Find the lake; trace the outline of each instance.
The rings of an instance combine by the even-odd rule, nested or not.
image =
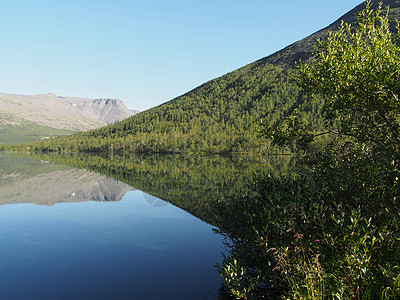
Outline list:
[[[2,153],[0,157],[0,299],[217,299],[221,281],[215,265],[222,260],[223,238],[212,230],[222,223],[213,212],[213,203],[219,199],[225,199],[246,188],[246,184],[259,169],[265,167],[265,163],[242,159],[234,161],[219,157],[136,157],[120,158],[116,157],[41,155],[23,157]]]

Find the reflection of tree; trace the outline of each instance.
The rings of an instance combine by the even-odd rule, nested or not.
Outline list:
[[[143,155],[115,156],[111,157],[94,155],[72,155],[51,153],[47,154],[38,154],[30,153],[29,156],[51,162],[70,165],[74,167],[81,168],[100,173],[120,181],[179,207],[215,226],[220,226],[225,221],[215,212],[214,203],[231,198],[246,191],[255,174],[259,174],[264,172],[273,173],[286,172],[291,164],[291,158],[287,156],[273,156],[264,158],[256,157],[240,157],[234,158],[215,155],[207,156],[173,155]]]

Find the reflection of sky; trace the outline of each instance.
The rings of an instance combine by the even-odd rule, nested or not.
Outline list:
[[[221,241],[219,236],[213,234],[209,225],[174,206],[154,207],[144,200],[149,198],[139,191],[130,191],[120,202],[97,202],[61,203],[49,207],[29,204],[5,205],[0,206],[0,291],[1,299],[71,299],[75,298],[90,299],[189,299],[214,299],[220,282],[214,266],[220,261]]]
[[[169,203],[161,199],[146,193],[143,193],[143,196],[146,201],[146,202],[155,207],[163,207],[168,205]]]

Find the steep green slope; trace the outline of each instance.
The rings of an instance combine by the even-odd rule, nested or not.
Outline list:
[[[74,135],[68,138],[53,139],[28,146],[37,150],[63,151],[146,152],[211,152],[216,153],[259,150],[268,150],[268,146],[263,138],[258,133],[261,122],[268,123],[279,121],[295,109],[299,109],[304,122],[317,131],[323,126],[320,116],[324,103],[323,99],[305,97],[296,84],[296,72],[295,62],[301,59],[306,60],[312,57],[312,53],[317,50],[317,39],[326,36],[329,30],[333,30],[340,25],[340,19],[352,24],[356,19],[355,13],[363,9],[365,4],[361,4],[328,27],[276,53],[216,79],[212,80],[185,94],[159,106],[136,115],[121,122],[85,133]],[[392,17],[398,20],[400,7],[400,0],[385,0],[384,5],[390,5]]]

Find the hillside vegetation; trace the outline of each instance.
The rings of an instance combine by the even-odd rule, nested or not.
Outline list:
[[[319,132],[324,125],[321,116],[324,105],[323,97],[309,97],[302,94],[295,81],[297,69],[294,63],[300,59],[308,60],[317,49],[316,39],[324,38],[329,30],[337,29],[341,19],[351,23],[356,21],[355,13],[361,10],[364,6],[360,5],[326,28],[276,53],[223,76],[210,81],[183,95],[161,105],[109,126],[64,138],[58,138],[22,146],[25,149],[48,151],[145,152],[197,152],[226,153],[270,150],[269,145],[259,133],[262,124],[279,123],[297,108],[301,119],[310,132]],[[399,1],[384,1],[384,5],[390,5],[393,17],[398,18]]]
[[[314,126],[318,126],[317,118],[308,116],[316,116],[320,114],[323,105],[322,101],[311,101],[306,103],[294,81],[294,69],[283,70],[270,64],[264,64],[259,66],[250,65],[219,78],[208,82],[188,93],[171,101],[115,124],[66,138],[52,139],[32,146],[37,150],[64,151],[100,151],[171,152],[200,151],[216,153],[227,152],[246,151],[265,148],[265,140],[258,135],[262,119],[269,123],[279,120],[295,108],[299,108],[303,113],[304,120]]]

